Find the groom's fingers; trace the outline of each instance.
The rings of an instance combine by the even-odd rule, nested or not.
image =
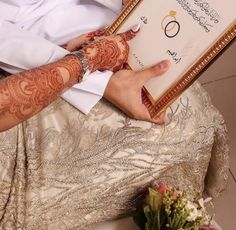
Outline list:
[[[60,46],[63,47],[65,49],[66,49],[71,52],[75,51],[82,47],[82,46],[87,40],[87,34],[82,34],[84,35],[81,35],[72,39],[67,43]]]
[[[106,30],[104,29],[100,29],[86,34],[83,34],[70,40],[68,43],[62,45],[60,46],[66,49],[71,52],[74,51],[75,51],[95,40],[96,38],[101,37],[104,35]]]
[[[160,113],[157,117],[153,118],[152,119],[148,110],[144,104],[139,104],[138,106],[137,104],[137,108],[135,112],[131,117],[138,120],[148,121],[153,123],[158,124],[160,125],[164,123],[165,113],[165,112]]]
[[[164,124],[165,120],[164,121],[165,115],[165,111],[163,112],[156,117],[151,119],[152,122],[158,124]]]
[[[140,83],[140,84],[144,85],[147,81],[155,77],[159,76],[163,74],[169,69],[170,65],[170,61],[168,60],[164,60],[154,66],[151,67],[138,72],[138,76],[137,76]]]

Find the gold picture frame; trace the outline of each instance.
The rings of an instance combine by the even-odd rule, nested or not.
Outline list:
[[[179,97],[181,93],[187,89],[199,76],[202,71],[229,45],[236,37],[236,19],[230,27],[205,53],[181,78],[181,79],[172,86],[156,101],[155,101],[146,89],[145,87],[143,88],[142,97],[143,102],[148,109],[152,118],[157,116],[171,104],[175,100]],[[122,24],[129,16],[132,12],[143,0],[131,0],[129,3],[113,23],[106,31],[107,35],[115,33]]]

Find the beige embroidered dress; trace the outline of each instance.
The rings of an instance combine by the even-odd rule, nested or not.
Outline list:
[[[214,196],[218,195],[224,188],[227,180],[228,152],[227,137],[223,118],[211,103],[207,94],[197,82],[183,94],[167,111],[168,120],[165,125],[160,126],[140,121],[131,120],[105,100],[100,101],[87,117],[63,100],[59,99],[35,116],[19,125],[5,132],[0,133],[0,223],[1,229],[85,229],[98,222],[117,218],[128,214],[135,210],[141,194],[149,184],[155,181],[165,181],[186,190],[191,194],[205,191]]]

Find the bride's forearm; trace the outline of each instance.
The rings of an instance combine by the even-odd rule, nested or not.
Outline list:
[[[14,75],[0,81],[0,131],[6,130],[23,121],[40,111],[54,100],[64,91],[80,80],[78,77],[88,69],[92,72],[99,70],[119,70],[127,60],[128,56],[129,48],[127,41],[133,38],[136,34],[137,30],[129,30],[129,31],[116,35],[112,35],[95,40],[75,54],[70,55],[65,57],[59,61],[37,68]]]
[[[64,58],[59,61],[37,68],[14,75],[8,77],[0,81],[0,131],[6,130],[23,121],[40,111],[56,99],[61,94],[77,82],[78,82],[82,68],[80,60],[76,57],[71,55]]]

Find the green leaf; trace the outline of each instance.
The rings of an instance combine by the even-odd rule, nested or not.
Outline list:
[[[151,206],[149,207],[154,211],[155,211],[161,208],[162,202],[162,198],[160,194],[158,192],[151,188],[149,188],[149,193],[146,199],[147,204]]]

